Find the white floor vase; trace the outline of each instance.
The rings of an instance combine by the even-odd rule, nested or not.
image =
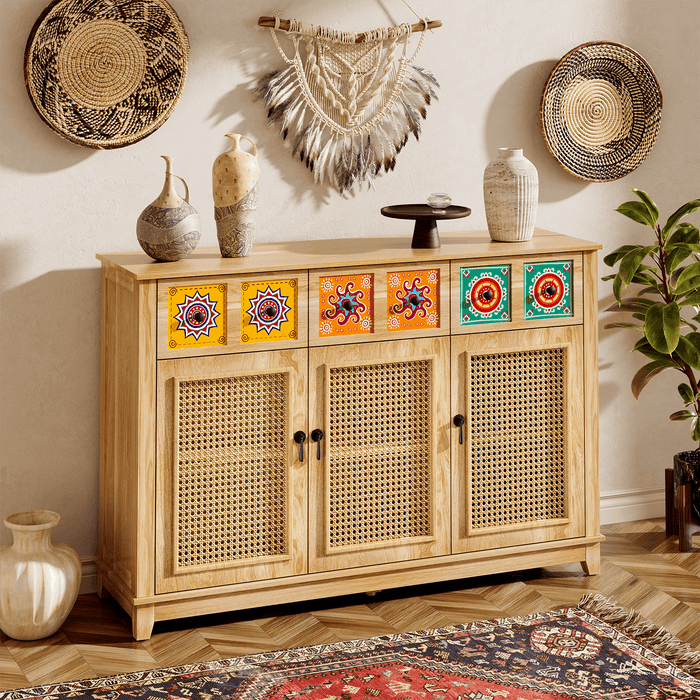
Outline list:
[[[533,237],[538,201],[538,174],[534,165],[523,156],[523,150],[519,148],[500,148],[498,158],[488,164],[484,173],[484,202],[488,228],[490,236],[493,240],[510,242],[527,241]]]
[[[13,532],[14,543],[0,548],[0,629],[11,638],[19,640],[37,640],[53,635],[65,621],[75,602],[80,585],[82,570],[80,559],[75,551],[67,545],[51,542],[51,532],[60,521],[60,517],[55,511],[33,510],[16,513],[7,517],[4,523]]]

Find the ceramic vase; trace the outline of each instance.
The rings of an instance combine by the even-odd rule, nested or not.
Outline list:
[[[171,172],[172,158],[168,156],[161,156],[166,162],[165,182],[161,193],[139,216],[137,222],[137,238],[142,248],[151,258],[161,261],[176,261],[188,256],[198,244],[201,234],[201,221],[197,212],[189,203],[189,192],[186,181]],[[180,197],[175,188],[174,178],[180,179],[185,188],[185,198]]]
[[[252,248],[255,226],[258,192],[259,169],[256,146],[250,138],[237,134],[225,134],[233,143],[231,149],[218,157],[213,165],[212,178],[218,241],[222,257],[244,257],[249,255]],[[254,153],[249,153],[241,148],[240,139],[245,139],[253,145]]]
[[[82,569],[80,560],[76,552],[67,545],[50,541],[52,530],[60,521],[60,517],[55,511],[33,510],[16,513],[7,517],[4,523],[13,532],[14,544],[0,548],[0,628],[9,637],[19,640],[37,640],[53,635],[61,626],[72,609],[79,591]]]
[[[533,236],[538,202],[538,174],[534,165],[523,156],[523,150],[519,148],[500,148],[498,158],[489,163],[484,172],[484,202],[488,228],[491,240],[517,242],[530,240]]]

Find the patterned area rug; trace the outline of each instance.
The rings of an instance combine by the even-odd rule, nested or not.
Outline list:
[[[294,649],[77,682],[10,691],[0,697],[9,700],[26,700],[30,698],[58,698],[168,700],[228,698],[235,700],[415,700],[436,698],[442,700],[639,700],[668,700],[700,697],[700,654],[674,640],[667,632],[614,605],[601,596],[586,596],[577,607],[506,619],[478,622],[454,627]]]

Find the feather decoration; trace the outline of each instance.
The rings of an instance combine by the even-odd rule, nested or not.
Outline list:
[[[335,139],[335,134],[332,133],[322,148],[320,153],[315,163],[315,166],[313,170],[314,174],[314,179],[317,184],[323,184],[326,164],[330,153],[333,147]]]
[[[306,70],[300,56],[299,41],[295,39],[296,59],[283,69],[271,71],[260,78],[254,94],[267,108],[268,123],[277,127],[283,138],[293,134],[291,151],[310,169],[317,185],[326,182],[342,195],[356,187],[360,190],[364,184],[373,185],[374,178],[394,170],[398,155],[407,143],[410,133],[419,140],[422,120],[427,116],[426,106],[437,100],[436,88],[440,86],[432,73],[396,57],[400,52],[392,50],[386,53],[386,45],[380,40],[376,41],[378,62],[376,70],[368,72],[367,82],[362,83],[365,74],[333,75],[333,83],[329,83],[331,72],[319,69],[327,54],[334,51],[334,38],[299,35],[306,43]],[[348,108],[353,97],[357,100],[361,95],[361,104],[350,119]],[[367,46],[360,45],[355,50],[367,53]],[[353,50],[344,44],[344,51]]]

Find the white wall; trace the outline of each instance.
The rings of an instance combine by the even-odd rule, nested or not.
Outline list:
[[[258,144],[262,169],[257,234],[258,242],[409,233],[410,224],[383,218],[378,211],[383,205],[421,201],[432,191],[449,191],[456,203],[472,207],[472,217],[440,226],[443,230],[486,229],[482,195],[482,171],[501,146],[522,146],[541,176],[538,226],[602,243],[606,253],[625,242],[648,240],[649,231],[613,212],[617,205],[630,198],[629,187],[647,189],[665,214],[700,193],[700,87],[696,41],[700,32],[700,1],[691,0],[410,0],[419,13],[443,20],[444,26],[427,37],[417,64],[432,69],[441,83],[440,102],[430,107],[420,143],[409,141],[394,172],[377,181],[376,188],[346,199],[314,185],[310,173],[291,157],[277,133],[268,127],[261,103],[252,101],[251,89],[260,75],[281,64],[268,32],[256,32],[257,16],[274,12],[279,5],[239,0],[170,0],[187,28],[191,44],[189,72],[182,99],[166,124],[144,141],[120,150],[97,152],[63,141],[40,120],[30,103],[23,82],[23,53],[29,30],[49,0],[0,0],[1,31],[0,256],[0,517],[22,509],[51,509],[63,514],[56,536],[87,558],[97,551],[97,527],[100,286],[95,253],[137,249],[134,220],[162,188],[163,154],[174,156],[175,171],[189,182],[192,203],[206,222],[200,246],[216,246],[209,172],[216,156],[227,148],[225,132],[248,134]],[[655,70],[665,97],[658,143],[641,167],[623,180],[605,184],[588,184],[567,174],[548,153],[540,132],[537,110],[544,81],[557,60],[575,46],[596,39],[624,43],[641,53]],[[628,354],[635,335],[629,331],[600,331],[601,489],[609,503],[626,504],[658,494],[674,452],[692,447],[686,424],[669,423],[666,416],[678,408],[674,378],[662,374],[635,405],[628,383],[642,359]],[[400,0],[294,0],[282,15],[360,31],[414,18]],[[611,303],[610,283],[600,283],[601,309]],[[0,544],[11,542],[9,532],[2,528]]]

